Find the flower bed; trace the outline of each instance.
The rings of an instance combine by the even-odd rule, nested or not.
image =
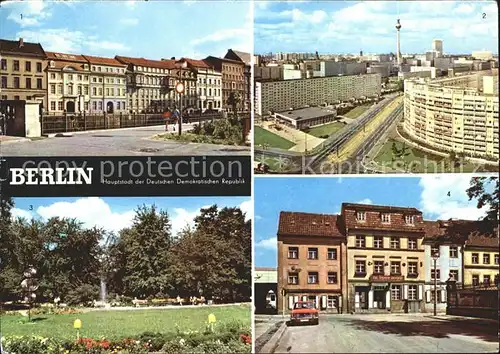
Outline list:
[[[2,337],[2,347],[6,352],[18,354],[51,354],[55,353],[74,354],[79,353],[99,354],[116,353],[125,354],[160,353],[170,354],[177,353],[183,354],[194,353],[251,353],[251,343],[250,328],[243,328],[237,323],[231,323],[215,329],[208,327],[203,331],[191,331],[172,333],[156,333],[146,332],[134,338],[126,338],[115,341],[105,339],[81,338],[74,341],[58,341],[54,339],[37,336],[12,336]]]

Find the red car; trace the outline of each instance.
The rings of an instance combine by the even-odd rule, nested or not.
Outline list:
[[[315,307],[313,301],[300,301],[295,303],[291,313],[290,321],[292,324],[309,323],[317,325],[319,324],[319,311]]]

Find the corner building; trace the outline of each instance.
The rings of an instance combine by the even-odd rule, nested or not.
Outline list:
[[[344,220],[347,241],[348,263],[348,308],[350,312],[421,312],[423,308],[424,276],[424,249],[422,243],[425,233],[423,221],[421,212],[414,208],[410,208],[343,203],[341,215]]]
[[[290,212],[280,212],[278,235],[278,298],[277,307],[279,313],[286,313],[292,309],[295,302],[302,300],[309,300],[315,302],[315,307],[322,311],[338,313],[345,312],[346,304],[346,270],[347,263],[345,238],[342,232],[341,218],[336,215],[328,215]]]

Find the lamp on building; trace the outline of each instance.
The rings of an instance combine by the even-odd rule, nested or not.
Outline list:
[[[440,253],[436,252],[432,255],[433,262],[434,278],[434,290],[433,288],[434,294],[434,302],[433,300],[434,308],[434,316],[438,315],[437,314],[437,273],[436,275],[437,269],[437,261],[439,258],[439,254]]]

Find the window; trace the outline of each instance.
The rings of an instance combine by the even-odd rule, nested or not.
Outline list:
[[[412,215],[407,215],[406,214],[405,219],[406,224],[413,225],[414,223],[414,216]]]
[[[54,111],[55,111],[56,107],[56,103],[55,101],[51,101],[50,104],[51,110]]]
[[[7,95],[1,95],[1,99],[3,100],[7,100]]]
[[[373,247],[376,248],[383,248],[383,237],[379,236],[375,236],[373,240]]]
[[[308,259],[318,259],[318,249],[316,248],[308,248]]]
[[[316,272],[309,272],[308,275],[308,284],[317,284],[318,282],[318,273]]]
[[[479,254],[477,253],[472,253],[471,260],[472,260],[472,264],[479,264]]]
[[[437,270],[431,269],[431,279],[433,280],[435,279],[440,280],[440,269],[435,269]]]
[[[15,71],[19,71],[19,60],[14,60],[13,63],[13,70]]]
[[[479,275],[472,275],[472,284],[475,286],[479,285]]]
[[[356,262],[355,275],[359,275],[364,276],[366,275],[366,261],[364,260],[356,260]]]
[[[494,263],[495,265],[499,265],[500,261],[499,254],[495,254],[494,257]]]
[[[62,101],[58,101],[58,110],[61,111],[65,108],[63,108],[63,103]]]
[[[399,249],[400,247],[400,239],[396,237],[391,237],[390,242],[390,248],[395,249]]]
[[[289,273],[288,276],[288,284],[296,284],[300,283],[298,281],[298,273]]]
[[[490,275],[483,275],[483,282],[485,285],[489,285],[491,281]]]
[[[366,216],[365,212],[360,211],[362,212],[356,212],[356,217],[357,221],[364,221],[366,220]]]
[[[42,72],[42,64],[41,62],[37,62],[36,65],[36,71],[38,72]]]
[[[458,281],[458,270],[456,269],[452,270],[450,270],[450,274],[449,274],[452,279],[453,277],[453,280]]]
[[[56,88],[55,84],[51,84],[50,87],[51,94],[56,94]]]
[[[488,254],[483,254],[483,264],[490,264],[490,255]]]
[[[337,308],[337,298],[336,296],[328,295],[327,300],[327,308]]]
[[[437,294],[437,303],[441,302],[441,290],[437,290],[436,292],[433,290],[431,290],[430,293],[430,302],[433,303],[434,303],[435,299],[435,295]]]
[[[37,89],[42,89],[42,80],[41,78],[37,78]]]
[[[413,250],[417,249],[417,240],[415,239],[408,239],[408,249],[413,249]]]
[[[31,63],[30,61],[26,61],[25,64],[25,71],[27,72],[31,72]]]
[[[20,100],[20,96],[16,95],[15,97],[14,95],[14,100]]]
[[[337,249],[333,248],[329,248],[328,251],[327,256],[329,261],[330,260],[337,260]]]
[[[440,252],[439,246],[432,246],[431,249],[431,256],[435,255],[439,256]]]
[[[337,276],[337,272],[329,272],[328,275],[328,280],[327,278],[328,284],[336,284],[338,281]]]
[[[395,284],[391,285],[391,300],[401,300],[401,285],[393,285]]]
[[[7,88],[7,78],[6,76],[2,76],[1,79],[1,88]]]
[[[391,275],[400,275],[401,273],[401,263],[399,262],[391,262]]]
[[[374,261],[374,268],[373,273],[376,274],[384,274],[384,261]]]
[[[456,246],[450,246],[449,249],[449,257],[452,258],[458,258],[458,247]]]
[[[288,258],[291,259],[297,259],[298,257],[298,247],[289,247],[288,250]]]
[[[357,235],[356,236],[356,247],[360,247],[364,248],[365,246],[365,236]]]
[[[409,262],[408,265],[408,277],[416,277],[418,274],[418,266],[417,262]]]
[[[84,88],[84,94],[87,95],[89,94],[89,88],[90,87],[86,86]]]
[[[382,223],[390,223],[390,214],[384,213],[382,214],[381,215],[381,219]]]
[[[408,288],[408,300],[417,300],[417,292],[418,290],[417,285],[409,285]]]
[[[1,59],[1,70],[7,70],[7,60],[5,59]]]
[[[20,78],[18,77],[14,77],[14,88],[20,88]]]

